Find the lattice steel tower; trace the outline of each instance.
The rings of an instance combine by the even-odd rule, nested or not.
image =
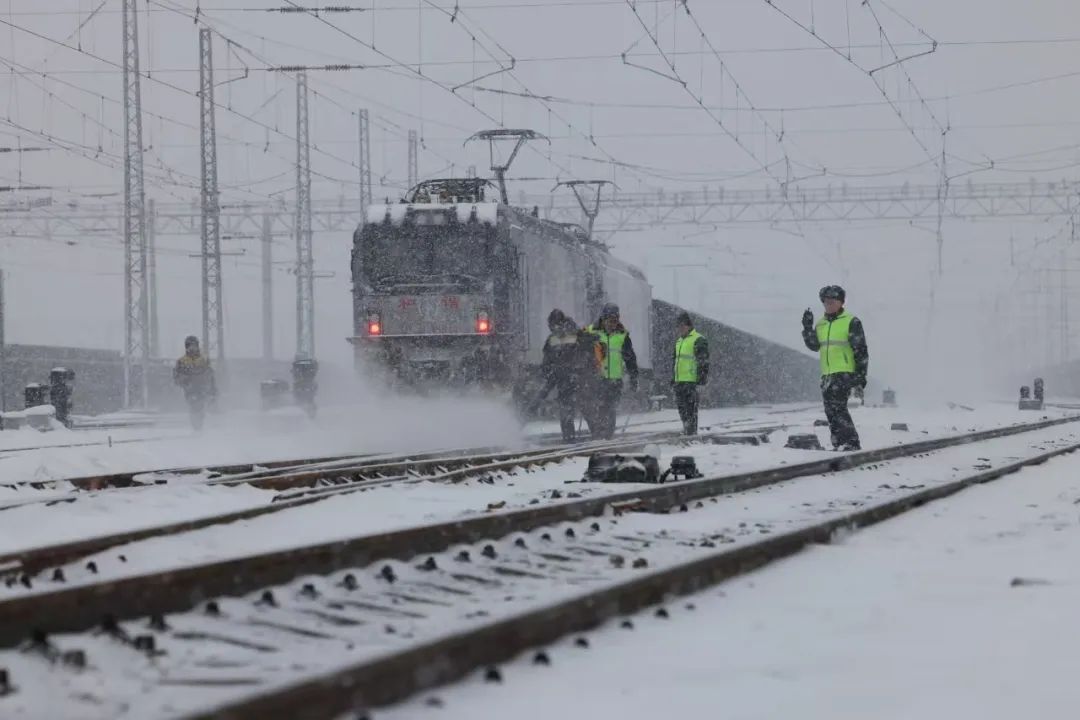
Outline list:
[[[418,136],[415,130],[408,131],[408,189],[415,187],[418,182]]]
[[[200,64],[201,194],[202,327],[202,339],[205,355],[216,359],[220,364],[225,360],[221,259],[220,202],[218,190],[218,179],[212,45],[212,30],[203,27],[199,32]]]
[[[360,109],[358,114],[359,122],[359,159],[361,218],[366,218],[366,209],[373,201],[370,143],[370,127],[368,109]]]
[[[296,359],[314,359],[315,347],[314,318],[314,278],[312,234],[311,179],[308,98],[308,80],[305,71],[297,74],[297,187],[296,220],[295,224],[297,251],[297,338]]]
[[[142,123],[136,0],[123,0],[122,23],[124,134],[125,149],[124,160],[124,206],[123,233],[125,256],[125,343],[123,361],[124,377],[123,398],[125,407],[131,407],[133,398],[145,408],[149,402],[148,385],[149,359],[149,296],[147,282],[146,223],[143,161]],[[134,363],[139,363],[140,373],[133,373]]]

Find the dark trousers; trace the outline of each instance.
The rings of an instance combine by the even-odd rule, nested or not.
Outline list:
[[[622,380],[601,380],[597,389],[597,406],[594,437],[609,439],[613,437],[616,429],[616,414],[617,406],[622,394]]]
[[[675,400],[679,415],[684,427],[684,435],[696,435],[698,427],[698,414],[699,402],[698,387],[696,383],[688,382],[676,382],[674,386]]]
[[[569,442],[575,440],[575,428],[577,409],[574,395],[569,388],[560,388],[558,398],[558,406],[560,427],[563,440]]]
[[[852,377],[847,373],[823,376],[821,385],[825,412],[830,428],[832,443],[834,447],[851,446],[855,449],[860,448],[860,439],[848,408],[848,402],[853,385]]]

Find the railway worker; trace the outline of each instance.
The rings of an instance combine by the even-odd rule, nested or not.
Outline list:
[[[177,362],[174,369],[174,381],[182,390],[189,407],[192,426],[197,431],[202,429],[207,403],[215,399],[217,394],[213,371],[208,360],[201,352],[198,337],[188,336],[185,340],[185,353]]]
[[[707,339],[694,329],[692,319],[688,313],[682,312],[676,320],[676,338],[673,354],[673,374],[672,385],[679,414],[686,435],[696,435],[698,426],[698,410],[699,406],[698,385],[706,385],[709,369],[709,353]]]
[[[804,342],[807,348],[820,353],[821,381],[824,408],[830,429],[833,448],[848,451],[861,449],[860,439],[848,409],[848,401],[853,388],[861,396],[867,384],[869,356],[865,334],[861,321],[844,308],[846,293],[841,286],[831,285],[821,289],[819,297],[824,307],[824,315],[815,325],[813,312],[807,307],[802,319]]]
[[[600,382],[597,391],[596,424],[594,436],[607,439],[613,438],[616,427],[616,409],[622,394],[624,375],[628,376],[631,391],[636,392],[638,387],[638,365],[630,334],[620,321],[619,307],[611,302],[603,306],[598,323],[587,327],[586,331],[596,336],[598,358],[600,365]]]
[[[553,309],[549,315],[548,322],[550,333],[544,345],[541,369],[545,384],[531,407],[532,413],[553,388],[557,391],[561,433],[564,441],[571,442],[575,439],[575,427],[577,411],[581,410],[592,431],[595,421],[593,416],[595,375],[594,354],[593,347],[596,341],[593,335],[579,330],[575,322],[559,309]]]

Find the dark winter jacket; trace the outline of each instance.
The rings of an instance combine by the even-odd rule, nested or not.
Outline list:
[[[868,376],[869,354],[864,328],[858,317],[853,317],[850,322],[848,340],[851,346],[855,365],[854,377],[857,385],[864,385]],[[803,331],[803,340],[808,349],[816,352],[820,350],[820,343],[817,336],[817,330],[813,325],[808,328],[804,326]],[[825,318],[832,321],[837,315],[826,314]]]
[[[596,368],[594,356],[595,336],[579,329],[572,320],[567,319],[561,326],[549,335],[543,348],[541,372],[545,382],[540,398],[545,397],[553,388],[558,388],[560,396],[567,397],[586,390],[596,377]]]
[[[710,366],[710,357],[707,339],[701,335],[696,341],[693,349],[698,371],[698,385],[704,385],[707,383]],[[677,342],[672,351],[672,357],[673,369],[677,363]]]

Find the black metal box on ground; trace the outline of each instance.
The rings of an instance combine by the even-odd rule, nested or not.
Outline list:
[[[590,482],[649,483],[658,483],[660,479],[660,470],[658,461],[654,456],[643,454],[631,454],[599,453],[591,456],[584,480]]]
[[[794,434],[789,436],[785,448],[810,450],[824,450],[816,434]]]

